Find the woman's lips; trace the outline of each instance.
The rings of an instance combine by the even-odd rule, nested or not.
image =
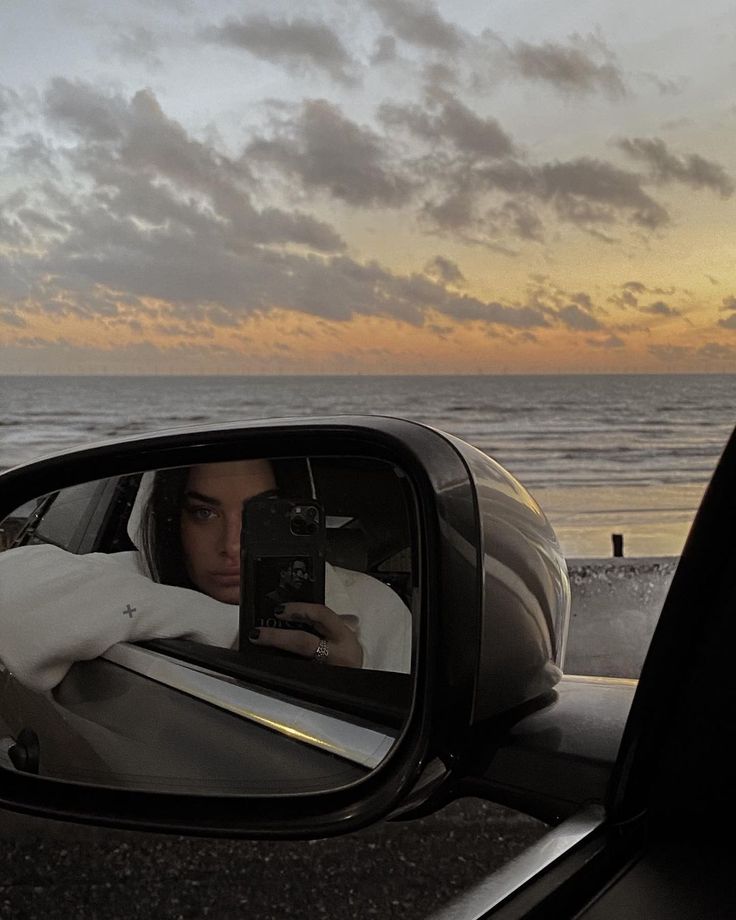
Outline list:
[[[211,578],[221,585],[228,586],[232,586],[239,585],[240,579],[240,573],[239,569],[234,571],[226,572],[215,572],[211,573]]]

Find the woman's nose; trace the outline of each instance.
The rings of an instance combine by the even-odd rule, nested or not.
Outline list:
[[[221,552],[225,556],[231,559],[239,560],[240,552],[241,521],[239,516],[237,520],[230,519],[225,522]]]

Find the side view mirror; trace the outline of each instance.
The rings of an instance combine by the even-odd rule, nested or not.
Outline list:
[[[0,474],[0,733],[1,805],[76,820],[195,833],[264,836],[311,836],[350,831],[427,798],[445,782],[474,725],[500,723],[545,697],[561,677],[571,598],[564,559],[544,514],[529,493],[492,459],[459,439],[413,422],[379,417],[341,417],[200,427],[116,441],[44,459]],[[251,498],[273,492],[279,500],[263,506],[278,524],[259,535],[241,514]],[[297,582],[325,589],[306,601],[286,589]],[[259,605],[270,596],[275,605],[257,621]]]

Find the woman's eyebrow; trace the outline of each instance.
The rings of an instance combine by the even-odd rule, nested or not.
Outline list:
[[[221,506],[222,502],[218,499],[193,490],[187,490],[184,494],[184,499],[191,499],[216,506]],[[276,497],[278,494],[278,489],[268,489],[251,497],[256,498]],[[250,499],[246,499],[248,502]]]
[[[194,499],[204,503],[211,504],[215,506],[220,506],[221,502],[216,498],[208,496],[193,490],[189,490],[185,492],[184,497],[188,499]]]
[[[278,488],[272,488],[256,494],[251,498],[272,498],[278,497],[279,493]]]

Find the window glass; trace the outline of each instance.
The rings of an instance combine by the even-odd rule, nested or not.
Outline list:
[[[31,542],[52,543],[74,552],[78,550],[76,544],[91,512],[98,492],[105,485],[97,480],[68,488],[59,492],[43,515],[42,519],[35,529]]]

